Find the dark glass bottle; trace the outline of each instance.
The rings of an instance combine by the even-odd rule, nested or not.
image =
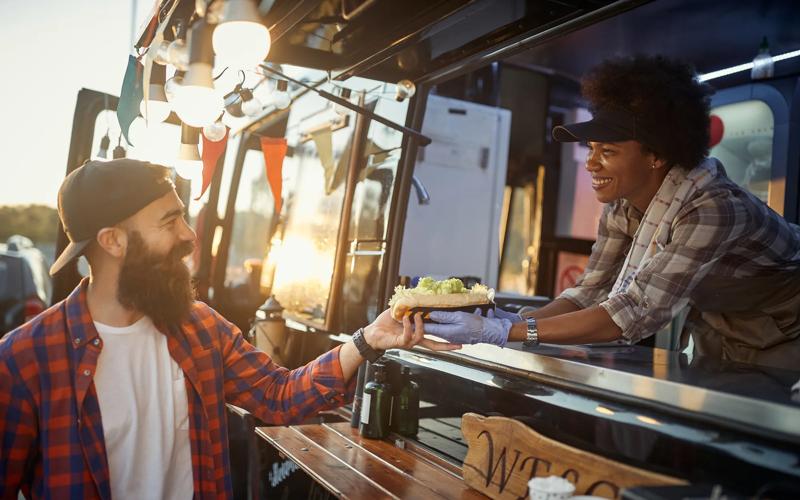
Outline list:
[[[411,437],[416,436],[418,431],[419,417],[419,386],[411,378],[409,367],[402,367],[401,384],[399,391],[394,399],[393,416],[393,429],[400,434],[406,436]]]
[[[359,367],[357,374],[356,389],[352,406],[351,425],[352,428],[359,428],[361,417],[361,413],[363,393],[365,382],[367,367],[366,363],[362,363]]]
[[[392,404],[391,388],[387,382],[383,363],[376,363],[372,365],[375,371],[373,379],[365,385],[362,398],[361,409],[360,434],[366,438],[381,439],[387,436],[389,432],[390,415]]]

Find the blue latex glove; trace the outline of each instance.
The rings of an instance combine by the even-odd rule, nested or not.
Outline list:
[[[509,319],[495,317],[492,311],[488,312],[487,317],[483,317],[478,314],[472,314],[464,312],[432,311],[429,318],[437,323],[425,324],[425,332],[453,343],[464,344],[489,343],[503,347],[507,342],[512,323]]]
[[[519,314],[506,311],[498,307],[494,309],[494,317],[511,321],[512,325],[513,324],[525,321]],[[490,309],[488,314],[493,313]]]

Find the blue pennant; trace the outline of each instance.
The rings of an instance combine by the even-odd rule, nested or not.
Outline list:
[[[133,146],[128,136],[130,127],[132,123],[139,114],[139,110],[140,104],[143,99],[143,86],[142,81],[143,67],[136,57],[130,55],[120,94],[119,101],[117,108],[117,116],[121,131],[129,145]]]

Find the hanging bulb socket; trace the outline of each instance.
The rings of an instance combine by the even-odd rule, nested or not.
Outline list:
[[[122,135],[120,135],[118,140],[118,144],[114,149],[112,153],[113,160],[114,159],[121,159],[126,157],[126,150],[121,144]]]
[[[346,107],[339,104],[334,104],[334,112],[340,116],[344,116],[349,114],[351,110]],[[341,98],[349,101],[351,97],[352,93],[351,88],[340,88],[340,96]]]
[[[277,80],[276,90],[272,96],[272,102],[275,107],[279,109],[286,109],[291,103],[291,98],[288,92],[288,81],[284,80]]]
[[[107,130],[105,135],[101,138],[99,148],[97,155],[100,158],[106,159],[108,156],[108,150],[110,146],[110,138]]]
[[[190,187],[190,193],[192,198],[199,196],[203,181],[203,165],[198,146],[199,145],[200,129],[189,126],[184,123],[181,129],[181,143],[178,157],[174,164],[177,175],[189,181]]]
[[[232,117],[237,118],[241,118],[245,116],[242,110],[242,100],[241,96],[238,91],[234,90],[234,91],[227,95],[225,99],[225,110],[226,114]]]
[[[199,145],[200,129],[195,127],[190,126],[183,123],[181,129],[181,142],[178,159],[188,161],[200,161],[201,157],[199,153]]]
[[[240,91],[241,101],[241,109],[244,114],[251,117],[257,116],[261,111],[263,107],[261,101],[255,98],[251,89],[243,89]]]
[[[166,70],[165,66],[159,65],[153,65],[149,87],[149,93],[147,101],[142,100],[140,104],[140,113],[149,123],[166,121],[171,112],[171,108],[167,96],[165,88],[166,81]]]

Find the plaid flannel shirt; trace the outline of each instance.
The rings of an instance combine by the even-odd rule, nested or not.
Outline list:
[[[103,346],[87,308],[86,295],[88,281],[84,280],[68,298],[0,340],[0,498],[16,500],[18,489],[27,497],[110,499],[109,472],[98,399],[92,379]],[[339,348],[330,351],[303,367],[290,371],[273,363],[269,356],[246,342],[238,329],[205,304],[196,301],[189,320],[167,334],[169,353],[184,372],[187,386],[192,464],[195,498],[231,498],[232,490],[225,410],[226,401],[244,408],[271,425],[297,423],[318,411],[339,406],[351,399],[355,381],[345,384],[339,360]]]
[[[605,205],[599,224],[598,234],[586,269],[573,288],[565,290],[559,297],[569,300],[582,309],[598,305],[607,311],[627,341],[634,342],[655,333],[668,324],[679,311],[692,303],[692,293],[706,276],[713,275],[743,279],[799,269],[800,265],[800,227],[790,223],[748,192],[730,180],[722,168],[716,179],[687,200],[673,222],[669,241],[638,272],[627,291],[608,298],[644,214],[623,199]]]

